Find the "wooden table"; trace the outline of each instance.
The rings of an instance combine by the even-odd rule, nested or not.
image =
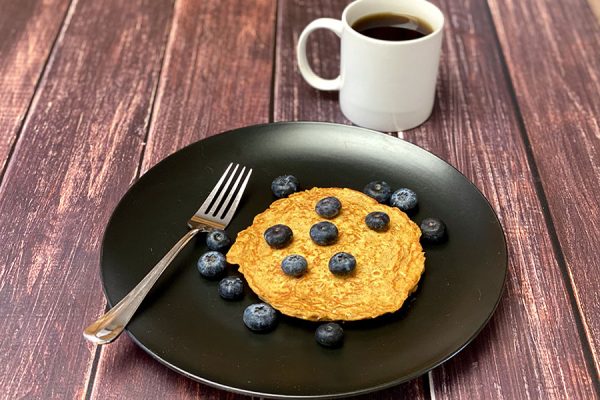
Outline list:
[[[45,0],[0,0],[0,316],[0,398],[136,398],[243,398],[190,381],[152,360],[126,337],[107,347],[95,347],[82,340],[81,329],[106,309],[98,272],[101,237],[111,212],[128,187],[152,165],[183,146],[222,131],[246,125],[283,120],[313,120],[349,123],[340,113],[336,94],[314,91],[299,77],[293,51],[300,29],[316,17],[339,17],[347,1],[287,0],[197,0]],[[466,174],[485,194],[500,217],[508,239],[510,263],[506,290],[495,316],[478,338],[456,357],[421,378],[364,398],[473,399],[570,398],[590,399],[599,397],[600,317],[600,28],[593,11],[600,12],[597,1],[591,5],[584,0],[435,0],[447,17],[436,105],[432,118],[416,130],[390,133],[434,152]],[[316,70],[330,77],[337,75],[339,43],[331,33],[318,32],[309,49]]]

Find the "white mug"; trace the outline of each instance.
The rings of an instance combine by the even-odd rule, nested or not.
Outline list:
[[[348,119],[357,125],[382,131],[401,131],[418,126],[428,119],[433,108],[444,21],[443,13],[434,5],[424,0],[356,0],[344,9],[341,20],[322,18],[312,21],[300,35],[297,47],[297,60],[301,74],[308,84],[319,90],[340,90],[339,98],[341,110]],[[368,37],[354,30],[351,26],[362,17],[380,13],[388,13],[408,15],[418,18],[428,23],[433,30],[430,34],[417,39],[402,41],[386,41]],[[324,79],[315,74],[309,65],[306,54],[306,43],[311,32],[320,28],[332,30],[341,40],[340,75],[334,79]]]

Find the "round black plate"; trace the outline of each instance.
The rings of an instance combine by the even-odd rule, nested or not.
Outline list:
[[[242,323],[242,312],[247,305],[258,300],[249,290],[241,302],[225,302],[217,294],[217,282],[201,278],[196,269],[196,261],[205,248],[203,235],[190,243],[161,278],[128,327],[129,334],[143,349],[163,364],[193,379],[227,390],[268,397],[337,397],[381,389],[419,376],[453,356],[475,337],[492,315],[501,295],[507,270],[507,255],[504,236],[497,217],[484,197],[466,178],[450,165],[417,146],[373,131],[342,125],[318,123],[278,123],[237,129],[193,144],[170,156],[146,173],[127,193],[116,208],[105,233],[102,252],[101,269],[105,292],[110,304],[114,305],[132,288],[187,230],[186,221],[197,210],[230,161],[253,167],[254,173],[239,209],[227,231],[233,236],[251,224],[253,217],[266,209],[273,199],[270,189],[271,179],[287,172],[298,177],[303,187],[347,187],[361,190],[368,181],[384,179],[395,188],[408,187],[416,191],[420,200],[419,212],[412,218],[418,222],[428,216],[438,216],[448,224],[449,239],[444,245],[425,245],[426,269],[418,290],[399,312],[372,320],[345,324],[346,342],[340,350],[323,349],[314,340],[315,323],[284,317],[275,331],[268,334],[253,334]],[[230,267],[230,274],[236,274],[235,267]]]

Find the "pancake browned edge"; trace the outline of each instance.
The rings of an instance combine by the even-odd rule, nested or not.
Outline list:
[[[227,255],[228,263],[238,264],[252,290],[262,299],[286,315],[308,320],[357,320],[373,318],[400,309],[405,300],[416,288],[424,269],[425,257],[419,241],[421,233],[419,227],[403,212],[396,208],[383,205],[363,193],[345,188],[313,188],[273,202],[267,210],[255,217],[252,225],[240,233]],[[310,226],[324,219],[315,212],[315,205],[321,198],[335,196],[342,202],[342,209],[339,215],[329,221],[338,226],[339,240],[331,246],[318,246],[309,237]],[[293,243],[282,249],[272,249],[265,241],[263,235],[266,229],[276,224],[285,224],[293,230]],[[347,276],[335,276],[328,270],[328,262],[332,255],[342,251],[350,253],[356,258],[357,264],[352,274]],[[300,254],[308,260],[308,271],[300,278],[285,275],[280,267],[282,259],[289,254]],[[374,211],[383,211],[390,216],[390,226],[386,232],[376,232],[366,227],[365,218],[367,214]]]

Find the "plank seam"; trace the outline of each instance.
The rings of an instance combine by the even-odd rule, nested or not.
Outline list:
[[[64,33],[69,25],[71,17],[78,1],[79,0],[70,0],[63,17],[58,31],[52,43],[48,56],[45,61],[38,79],[35,84],[33,93],[30,100],[16,134],[15,139],[8,153],[5,165],[0,173],[0,193],[4,187],[4,179],[9,168],[12,164],[12,159],[17,147],[20,145],[21,139],[29,118],[39,99],[39,92],[42,85],[45,81],[49,71],[53,63],[57,47],[64,37]]]
[[[279,10],[279,0],[275,0],[275,12],[273,34],[272,63],[272,71],[270,93],[270,99],[268,121],[270,123],[274,122],[275,118],[275,88],[276,84],[277,62],[277,46]]]
[[[436,400],[435,391],[434,385],[433,370],[427,373],[427,378],[423,378],[423,383],[425,398],[429,399],[430,400]]]
[[[95,348],[95,352],[91,367],[86,389],[85,392],[84,399],[87,400],[91,399],[92,394],[94,385],[95,378],[100,358],[102,346],[96,345]],[[103,313],[107,313],[110,308],[107,302]]]
[[[90,376],[87,387],[85,393],[84,399],[87,400],[91,399],[92,394],[94,386],[95,377],[96,375],[100,357],[101,353],[101,346],[97,345],[95,351],[94,357],[92,362],[92,366],[90,370]],[[108,306],[107,309],[108,311]]]
[[[138,179],[142,166],[146,148],[146,144],[150,133],[155,109],[155,104],[162,74],[165,56],[168,46],[171,33],[173,26],[173,21],[175,14],[175,4],[178,0],[173,0],[172,15],[167,30],[164,48],[161,55],[157,81],[153,89],[147,125],[143,143],[143,147],[140,153],[138,164],[134,177],[134,181]],[[90,400],[93,393],[97,371],[101,356],[103,346],[97,346],[89,376],[88,386],[86,390],[85,399]],[[108,312],[110,308],[107,303],[104,313]]]
[[[485,10],[491,23],[493,39],[498,50],[500,65],[502,70],[516,118],[519,131],[523,141],[528,165],[530,169],[536,194],[540,202],[541,209],[555,256],[565,285],[567,294],[574,316],[575,323],[582,342],[581,346],[587,368],[596,390],[600,393],[600,383],[597,370],[594,366],[594,359],[590,339],[586,333],[583,320],[583,313],[578,304],[575,295],[574,283],[571,279],[567,264],[554,223],[541,179],[524,120],[510,73],[490,7],[489,2],[485,0]]]
[[[143,145],[138,162],[138,166],[134,175],[132,183],[139,179],[142,169],[148,141],[156,112],[158,94],[163,75],[163,68],[165,63],[165,59],[168,49],[172,43],[171,38],[172,32],[174,28],[173,21],[175,17],[176,4],[179,0],[173,0],[172,7],[172,13],[167,30],[164,48],[160,59],[160,63],[157,81],[152,92],[152,97],[146,130],[143,141]]]

